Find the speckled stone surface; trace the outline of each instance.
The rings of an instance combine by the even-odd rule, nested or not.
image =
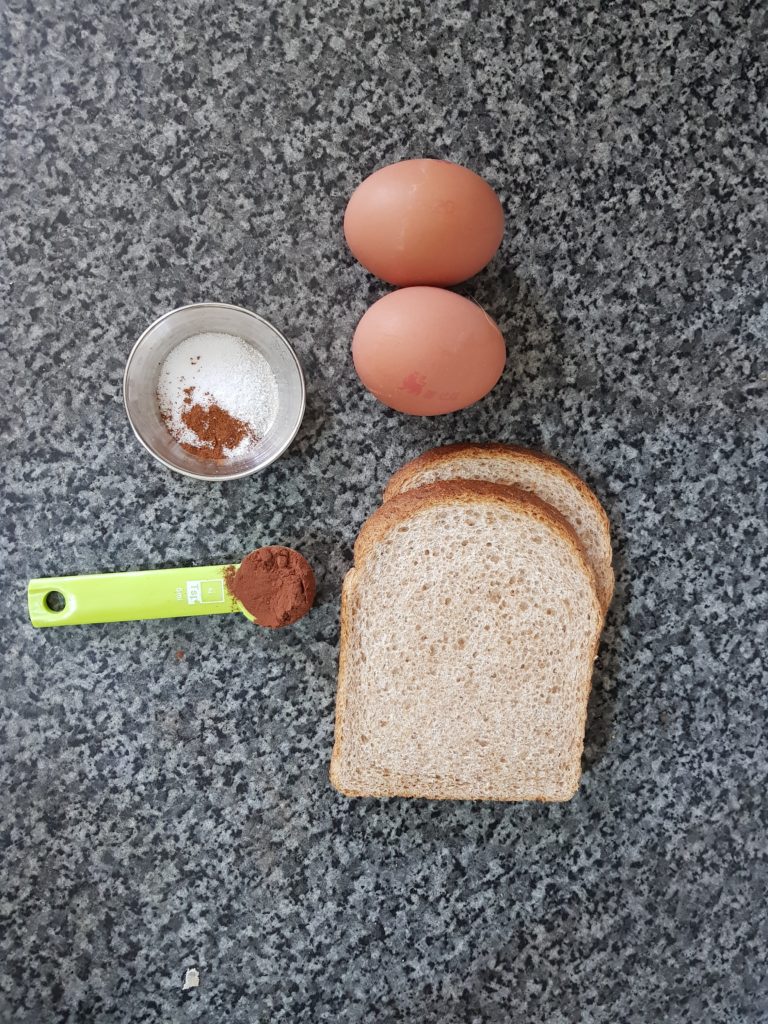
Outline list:
[[[548,3],[196,2],[6,0],[3,13],[2,310],[2,600],[0,1022],[345,1022],[615,1024],[674,1022],[741,1024],[768,1020],[766,650],[766,336],[768,332],[766,174],[766,5],[742,2]],[[469,438],[510,440],[542,447],[579,470],[603,498],[613,525],[618,582],[594,681],[581,792],[568,806],[515,806],[343,800],[326,781],[332,734],[340,585],[357,531],[395,467],[430,445]],[[340,227],[345,198],[364,175],[387,161],[416,154],[446,157],[475,167],[500,191],[508,217],[507,237],[492,266],[460,290],[479,299],[502,326],[510,348],[506,373],[491,397],[462,414],[422,422],[383,410],[357,383],[348,351],[354,324],[384,289],[345,252]],[[308,416],[290,453],[260,478],[209,486],[167,473],[135,443],[121,404],[121,370],[134,339],[162,311],[202,298],[236,302],[268,316],[293,342],[308,375]],[[34,631],[25,618],[25,583],[30,576],[227,561],[265,542],[298,546],[318,569],[319,599],[313,614],[288,632],[260,632],[238,617]],[[200,970],[200,988],[182,991],[185,968]]]

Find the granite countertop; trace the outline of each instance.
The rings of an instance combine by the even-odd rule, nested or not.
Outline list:
[[[766,10],[761,4],[651,0],[645,4],[326,2],[6,2],[3,32],[2,476],[3,668],[0,713],[0,1022],[46,1022],[478,1022],[742,1024],[768,1020],[766,728],[766,334],[768,329],[766,179]],[[356,533],[395,467],[429,446],[462,439],[496,439],[534,445],[565,459],[594,486],[611,516],[618,581],[593,684],[581,791],[570,804],[553,806],[346,800],[329,788],[340,587]],[[461,414],[421,421],[385,410],[357,383],[348,348],[356,320],[385,289],[346,253],[339,225],[351,189],[380,164],[417,154],[445,157],[477,168],[500,192],[509,222],[494,264],[464,287],[500,322],[510,350],[505,376],[489,398]],[[135,337],[161,312],[195,300],[230,301],[258,311],[281,328],[297,350],[308,379],[308,415],[290,452],[260,477],[211,486],[169,474],[135,443],[121,404],[121,372]],[[227,561],[270,541],[299,547],[319,570],[319,604],[296,628],[269,634],[233,617],[34,631],[26,620],[25,582],[33,576]],[[200,987],[182,990],[186,967],[198,968]]]

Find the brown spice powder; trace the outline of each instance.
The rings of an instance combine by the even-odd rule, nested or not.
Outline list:
[[[200,445],[189,442],[182,442],[180,446],[193,455],[206,460],[220,460],[227,457],[227,451],[235,448],[251,434],[251,429],[247,423],[236,418],[215,403],[207,406],[194,403],[182,412],[182,421],[200,440]]]
[[[229,565],[224,572],[225,582],[228,590],[254,618],[259,625],[270,628],[277,628],[294,623],[309,611],[314,601],[316,592],[316,580],[311,566],[299,552],[282,546],[266,546],[250,553],[244,558],[238,570]]]
[[[235,417],[213,401],[207,406],[194,402],[193,398],[195,386],[188,386],[183,389],[183,403],[185,407],[181,413],[181,419],[185,426],[199,439],[199,443],[182,441],[171,423],[171,416],[163,413],[162,417],[169,431],[183,449],[198,458],[206,460],[226,460],[228,452],[235,448],[248,438],[257,440],[250,425],[246,422]]]

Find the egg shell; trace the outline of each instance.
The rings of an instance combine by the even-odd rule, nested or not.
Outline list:
[[[383,403],[400,412],[417,415],[437,415],[462,409],[476,402],[492,389],[502,374],[506,358],[505,342],[497,326],[479,305],[450,291],[431,287],[409,287],[388,294],[371,306],[361,319],[354,334],[352,349],[354,364],[362,383]]]
[[[344,231],[349,248],[361,264],[373,274],[395,285],[452,285],[473,276],[491,260],[500,245],[504,230],[504,213],[499,200],[491,186],[475,173],[454,163],[430,159],[414,159],[386,166],[366,178],[351,196],[345,212]]]

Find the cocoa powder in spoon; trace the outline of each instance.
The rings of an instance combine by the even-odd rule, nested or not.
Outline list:
[[[312,568],[303,556],[293,549],[280,546],[268,546],[256,550],[247,555],[237,570],[231,567],[225,572],[225,580],[228,590],[254,618],[259,625],[271,628],[276,628],[292,624],[305,615],[313,604],[316,593],[316,581]]]

